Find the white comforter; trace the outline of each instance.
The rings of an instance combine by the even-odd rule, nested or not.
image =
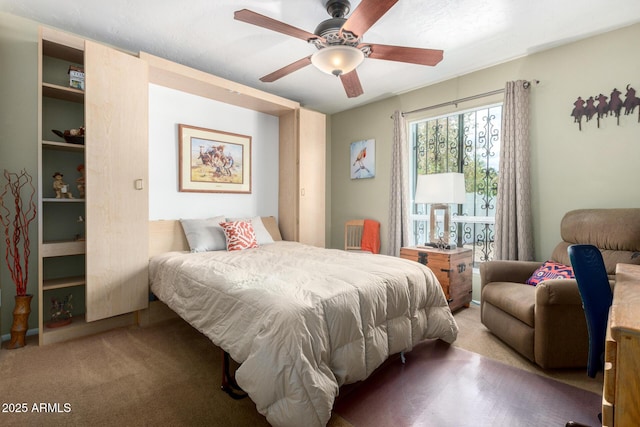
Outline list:
[[[439,338],[452,343],[456,338],[458,329],[437,279],[429,269],[418,263],[394,257],[322,249],[291,242],[278,242],[256,249],[231,252],[222,251],[199,253],[167,253],[152,258],[150,265],[151,289],[158,298],[242,364],[236,372],[236,379],[273,426],[324,426],[328,422],[339,386],[365,379],[392,354],[409,350],[424,338]]]

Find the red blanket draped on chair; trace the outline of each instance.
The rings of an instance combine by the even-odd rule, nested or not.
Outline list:
[[[369,219],[364,219],[363,230],[361,242],[361,250],[365,251],[369,251],[374,254],[378,254],[380,250],[380,223],[377,221]]]

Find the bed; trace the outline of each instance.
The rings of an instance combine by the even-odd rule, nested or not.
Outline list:
[[[408,351],[421,340],[438,338],[450,343],[456,339],[458,329],[437,279],[426,266],[400,258],[319,248],[280,240],[251,249],[236,251],[221,250],[190,253],[176,221],[161,221],[151,227],[151,237],[158,242],[150,260],[150,290],[164,303],[240,363],[235,375],[237,382],[256,404],[258,410],[273,426],[323,426],[327,424],[340,386],[364,380],[391,355]]]

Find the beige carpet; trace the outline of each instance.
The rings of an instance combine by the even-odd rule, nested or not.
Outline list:
[[[147,328],[129,327],[64,343],[38,347],[36,337],[30,337],[27,347],[16,350],[0,350],[0,395],[4,410],[16,410],[8,404],[26,404],[26,413],[14,413],[0,412],[0,426],[127,426],[131,425],[186,426],[268,426],[266,421],[256,410],[250,399],[232,400],[220,391],[220,351],[207,339],[181,320],[173,320]],[[510,350],[494,337],[480,324],[478,307],[472,307],[455,313],[461,332],[455,345],[517,367],[552,377],[570,384],[600,393],[602,385],[601,377],[595,380],[588,378],[584,370],[544,372]],[[335,415],[328,424],[332,427],[348,427],[349,423]],[[33,409],[45,408],[49,412],[38,412]]]

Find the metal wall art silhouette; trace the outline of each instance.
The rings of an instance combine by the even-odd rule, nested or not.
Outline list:
[[[638,121],[640,124],[640,98],[636,96],[636,90],[628,84],[626,90],[624,102],[621,98],[622,92],[615,88],[611,92],[609,97],[601,93],[595,97],[591,96],[585,100],[579,96],[573,104],[574,106],[571,115],[574,119],[574,122],[578,123],[579,130],[582,130],[582,118],[584,117],[587,123],[595,116],[597,117],[597,126],[600,127],[600,120],[604,117],[612,116],[616,117],[617,126],[619,125],[620,117],[624,107],[624,115],[629,115],[633,113],[636,107],[638,107]]]

